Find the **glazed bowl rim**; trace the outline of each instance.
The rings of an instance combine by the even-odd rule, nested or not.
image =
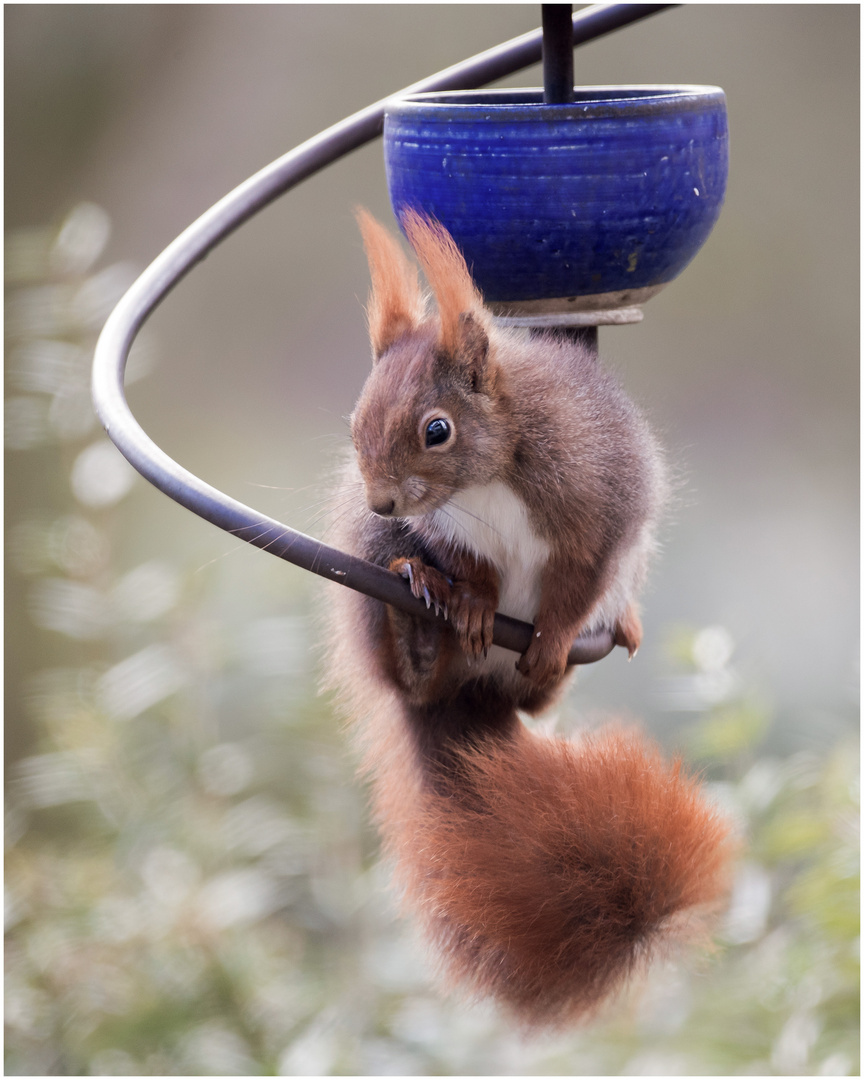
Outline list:
[[[575,97],[570,103],[544,103],[542,87],[458,90],[416,93],[393,99],[385,112],[453,111],[456,115],[474,110],[490,110],[510,113],[512,118],[524,113],[526,118],[539,112],[586,117],[598,112],[633,115],[642,112],[655,112],[674,106],[695,107],[725,104],[725,93],[720,86],[688,84],[613,84],[605,85],[577,86],[574,91]]]

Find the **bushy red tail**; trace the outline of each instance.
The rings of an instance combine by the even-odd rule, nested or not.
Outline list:
[[[427,936],[437,948],[445,981],[498,999],[526,1025],[561,1024],[588,1016],[635,970],[676,938],[693,935],[725,890],[731,847],[728,827],[705,799],[696,780],[683,775],[678,761],[670,764],[637,731],[608,729],[574,742],[532,734],[521,725],[514,738],[488,740],[456,750],[447,770],[436,770],[432,782],[404,787],[397,797],[379,771],[376,800],[379,820],[408,907],[421,921]]]

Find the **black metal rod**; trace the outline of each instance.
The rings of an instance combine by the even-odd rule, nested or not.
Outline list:
[[[560,104],[572,102],[574,98],[574,76],[572,14],[572,4],[541,4],[542,20],[542,51],[544,94],[544,102],[548,104]]]
[[[124,393],[124,372],[129,352],[140,327],[162,300],[210,250],[261,209],[311,175],[381,134],[387,105],[396,98],[419,92],[477,88],[541,60],[542,31],[534,30],[421,81],[348,117],[266,166],[216,203],[174,240],[139,276],[111,313],[99,337],[94,357],[92,387],[94,405],[109,437],[132,465],[162,492],[211,523],[302,568],[355,589],[412,614],[436,618],[412,595],[406,582],[389,571],[331,548],[231,498],[179,465],[151,440],[133,417]],[[581,10],[572,18],[574,46],[676,5],[636,4],[600,4]],[[531,626],[497,614],[493,641],[521,653],[531,641]],[[601,659],[615,647],[610,633],[576,640],[569,662],[583,664]]]
[[[575,342],[585,346],[593,353],[595,358],[599,358],[598,331],[598,326],[571,327],[567,326],[557,326],[546,328],[536,327],[531,329],[532,336],[540,336],[551,333],[568,341]]]

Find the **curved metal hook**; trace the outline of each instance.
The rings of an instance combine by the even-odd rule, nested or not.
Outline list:
[[[428,91],[477,88],[541,60],[542,34],[539,28],[440,72],[366,108],[317,135],[259,171],[220,200],[177,237],[136,280],[111,313],[99,337],[94,356],[92,387],[94,405],[109,437],[128,460],[145,478],[181,505],[223,529],[294,564],[420,617],[438,617],[412,596],[406,582],[389,571],[328,546],[250,508],[214,488],[175,462],[148,437],[131,413],[124,394],[124,372],[131,345],[145,320],[174,286],[223,239],[265,206],[306,178],[382,133],[386,108],[397,96]],[[674,5],[602,4],[581,10],[573,18],[573,42],[575,46]],[[532,626],[499,614],[495,619],[494,643],[523,653],[531,641]],[[614,648],[611,632],[577,639],[568,657],[571,664],[586,664],[601,659]]]

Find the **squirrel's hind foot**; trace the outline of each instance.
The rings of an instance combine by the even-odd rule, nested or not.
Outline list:
[[[629,659],[632,659],[636,654],[641,643],[643,633],[641,621],[634,605],[630,604],[615,626],[614,633],[615,646],[627,647]]]

